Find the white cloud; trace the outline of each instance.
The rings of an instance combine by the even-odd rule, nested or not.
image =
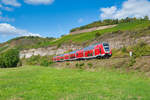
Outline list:
[[[15,27],[9,24],[5,23],[0,23],[0,35],[5,36],[9,36],[13,35],[18,36],[39,36],[40,38],[40,35],[39,34],[35,34],[27,31],[26,30],[18,29]]]
[[[20,7],[22,5],[18,2],[16,1],[18,0],[1,0],[2,3],[6,5],[12,5],[10,6]]]
[[[13,8],[7,7],[6,5],[6,7],[0,4],[0,9],[8,11],[13,11]]]
[[[25,3],[36,5],[43,4],[47,5],[45,4],[51,4],[55,1],[53,0],[24,0]]]
[[[119,19],[129,17],[140,17],[149,16],[150,18],[150,1],[146,0],[130,0],[126,1],[123,3],[121,8],[116,8],[118,7],[114,6],[106,8],[102,8],[100,9],[102,13],[101,13],[100,17],[103,19],[110,19],[108,18],[113,19],[117,19],[117,18]]]
[[[78,21],[78,23],[82,23],[84,21],[81,17]]]

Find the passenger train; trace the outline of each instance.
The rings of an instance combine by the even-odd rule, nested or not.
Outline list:
[[[97,43],[97,44],[89,46],[85,48],[78,50],[68,53],[61,55],[55,56],[52,58],[54,62],[61,62],[66,61],[81,60],[86,59],[101,58],[108,58],[112,56],[112,49],[111,51],[110,47],[108,43]]]

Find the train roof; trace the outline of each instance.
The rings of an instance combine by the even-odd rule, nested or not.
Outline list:
[[[68,54],[72,54],[76,53],[77,49],[76,51],[73,51]]]
[[[82,49],[84,50],[89,50],[94,49],[95,45],[90,45],[92,46],[89,46],[85,48]]]

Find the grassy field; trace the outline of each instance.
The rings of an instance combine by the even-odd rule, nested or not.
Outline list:
[[[150,96],[150,79],[138,73],[121,73],[118,71],[111,69],[105,69],[103,68],[98,71],[95,72],[79,70],[75,69],[57,69],[48,67],[28,66],[23,66],[25,67],[10,69],[0,69],[0,100],[149,100]]]

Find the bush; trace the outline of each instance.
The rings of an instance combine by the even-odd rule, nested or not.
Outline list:
[[[102,35],[98,32],[96,32],[95,36],[96,38]]]
[[[40,60],[40,56],[33,56],[27,59],[26,60],[27,64],[32,65],[41,65],[39,64]]]
[[[71,63],[66,63],[67,66],[71,65],[69,64]]]
[[[78,66],[84,66],[84,63],[82,63]]]
[[[17,67],[18,62],[20,61],[19,56],[19,51],[16,49],[10,49],[0,55],[0,67],[2,68],[6,68]]]
[[[132,57],[131,57],[128,65],[129,67],[133,66],[136,62],[136,57],[134,56]]]
[[[76,68],[78,68],[79,64],[77,62],[76,64]]]
[[[126,53],[127,52],[127,48],[125,46],[120,50],[124,53]]]
[[[92,68],[93,64],[92,63],[88,63],[89,68]]]
[[[150,46],[144,42],[140,41],[142,42],[140,42],[135,46],[133,48],[133,52],[136,57],[138,57],[146,55],[150,55]]]
[[[150,29],[150,25],[149,24],[148,29]]]
[[[25,59],[26,63],[30,65],[35,65],[48,66],[52,64],[54,62],[52,61],[50,56],[43,56],[45,57],[37,56],[32,56],[31,58]]]

